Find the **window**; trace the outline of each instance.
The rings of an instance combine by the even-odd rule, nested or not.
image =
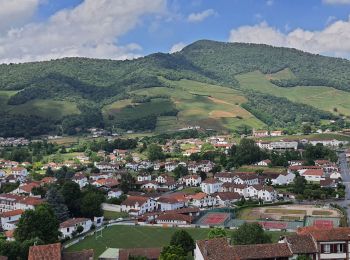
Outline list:
[[[322,244],[321,252],[324,253],[330,253],[330,249],[331,249],[329,244],[324,244],[323,246]]]

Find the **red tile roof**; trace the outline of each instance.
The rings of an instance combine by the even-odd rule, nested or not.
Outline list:
[[[130,256],[143,256],[149,259],[153,260],[158,259],[162,250],[162,248],[131,248],[127,249],[121,249],[119,252],[119,260],[128,260]]]
[[[56,243],[54,244],[43,245],[35,246],[30,246],[29,251],[28,260],[61,260],[61,245],[60,243]]]
[[[302,228],[298,229],[298,234],[309,234],[317,241],[350,241],[350,227],[342,227],[326,229],[324,228],[321,229],[316,227],[304,227],[306,228]]]
[[[21,215],[25,212],[24,211],[20,209],[16,209],[16,210],[9,211],[1,213],[0,216],[4,218],[10,217],[14,216]]]
[[[157,222],[158,220],[163,221],[184,221],[188,223],[191,223],[193,218],[190,216],[182,214],[172,213],[167,213],[163,214],[162,213],[159,217],[158,215]]]
[[[278,243],[274,244],[267,244],[245,245],[239,245],[233,246],[233,250],[240,260],[249,259],[267,259],[274,258],[289,257],[293,256],[293,254],[286,243]]]
[[[136,203],[139,203],[137,204],[142,205],[147,202],[148,198],[139,196],[130,196],[120,204],[123,204],[121,205],[131,206],[135,206]]]
[[[65,221],[60,224],[60,228],[65,228],[74,226],[81,223],[85,222],[89,220],[88,218],[71,218],[73,219],[69,219]]]

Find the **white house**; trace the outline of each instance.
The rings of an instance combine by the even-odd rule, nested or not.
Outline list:
[[[336,172],[332,172],[330,175],[330,178],[336,180],[343,178],[342,177],[340,173],[341,172],[334,171]]]
[[[112,198],[119,198],[123,193],[120,189],[114,188],[115,189],[111,189],[108,193],[107,195],[109,199]]]
[[[201,183],[201,177],[198,175],[187,175],[182,178],[182,182],[187,186],[190,186],[195,187],[200,185]]]
[[[213,178],[209,178],[205,180],[204,180],[200,185],[203,192],[207,194],[212,194],[220,191],[220,189],[223,183],[219,180],[217,180]]]
[[[217,203],[222,206],[229,206],[233,203],[241,199],[241,195],[239,193],[233,192],[220,192],[215,194],[217,199]]]
[[[123,212],[127,212],[131,214],[136,216],[141,215],[147,212],[151,212],[155,210],[157,205],[156,201],[154,199],[145,197],[137,196],[129,196],[126,200],[121,203],[121,211]]]
[[[26,168],[20,167],[13,167],[11,170],[11,174],[15,176],[19,176],[26,177],[28,174],[28,172]]]
[[[21,216],[24,212],[23,210],[19,209],[15,210],[14,210],[1,213],[1,225],[3,230],[14,230],[16,227],[16,225]]]
[[[304,171],[303,172],[301,175],[302,176],[306,179],[305,180],[312,182],[320,182],[320,181],[325,179],[323,170],[321,169],[308,169]]]
[[[187,215],[174,213],[166,213],[158,216],[156,220],[157,224],[162,224],[167,225],[165,224],[174,225],[182,225],[191,224],[192,220],[192,217]]]
[[[158,183],[155,181],[144,181],[142,185],[141,186],[142,189],[157,190],[159,187]]]
[[[249,198],[261,199],[264,201],[268,201],[268,202],[276,200],[277,196],[277,192],[272,188],[274,187],[268,186],[257,185],[253,185],[247,187],[244,192],[244,197]]]
[[[77,232],[77,230],[79,226],[83,227],[83,231],[80,233],[84,233],[87,232],[91,229],[92,223],[92,222],[90,219],[86,218],[73,218],[65,221],[60,224],[59,230],[61,233],[63,238],[67,237],[71,237],[73,236],[73,232]]]
[[[294,173],[289,172],[285,174],[279,174],[277,178],[273,179],[271,179],[271,181],[273,185],[286,185],[292,183],[294,181],[295,175]]]
[[[80,189],[84,187],[89,184],[88,179],[83,173],[77,173],[72,177],[72,181],[78,184],[80,188]]]
[[[218,172],[220,173],[216,173],[214,177],[224,183],[232,183],[236,177],[234,173],[228,172]]]
[[[177,163],[173,162],[168,162],[166,163],[165,164],[165,169],[167,172],[171,172],[175,170],[178,165]]]
[[[266,160],[258,161],[260,162],[256,163],[256,165],[261,166],[267,167],[268,166],[271,164],[271,160],[267,159]]]
[[[184,207],[185,205],[184,201],[178,201],[177,199],[169,197],[160,197],[157,201],[157,209],[162,211],[166,211],[179,209]]]
[[[236,178],[232,181],[236,184],[256,185],[259,184],[259,179],[257,175],[258,174],[236,174]]]
[[[151,181],[152,179],[152,178],[151,174],[144,172],[146,173],[141,173],[137,175],[137,181],[141,182],[144,181]]]
[[[207,207],[211,207],[216,206],[217,202],[217,200],[215,196],[211,196],[211,195],[200,192],[193,195],[190,195],[189,198],[191,202],[192,205],[199,208]]]

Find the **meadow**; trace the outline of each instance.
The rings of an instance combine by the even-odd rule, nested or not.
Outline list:
[[[103,230],[103,237],[99,237],[96,239],[94,235],[90,236],[78,243],[68,248],[67,251],[79,251],[85,249],[94,249],[95,255],[95,259],[98,259],[98,256],[102,254],[106,248],[126,248],[149,247],[162,247],[169,244],[171,237],[178,228],[170,228],[130,226],[115,225]],[[206,239],[209,229],[201,228],[186,228],[185,230],[191,235],[194,240]],[[276,243],[282,232],[266,232],[271,235],[273,241]],[[228,231],[229,235],[231,235],[233,231]]]
[[[239,81],[241,89],[257,91],[279,97],[285,97],[291,101],[310,105],[316,108],[334,113],[335,114],[342,114],[350,116],[350,93],[348,92],[325,86],[300,86],[287,88],[279,87],[271,83],[270,79],[294,78],[294,76],[290,70],[285,70],[274,74],[264,74],[259,71],[256,71],[238,75],[234,77]]]

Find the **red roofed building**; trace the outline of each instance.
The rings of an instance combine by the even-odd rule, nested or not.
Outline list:
[[[136,216],[141,215],[147,212],[151,212],[155,210],[157,205],[156,201],[154,199],[140,196],[129,196],[128,198],[121,203],[121,211],[123,212],[127,212],[131,214]]]
[[[28,260],[61,260],[61,245],[60,243],[56,243],[54,244],[43,245],[35,246],[30,246],[29,251]]]
[[[24,211],[20,209],[16,209],[18,210],[15,210],[4,212],[0,214],[1,220],[1,225],[4,230],[13,230],[17,227],[16,226],[17,223]]]
[[[90,219],[86,218],[73,218],[65,221],[60,224],[59,230],[62,234],[62,236],[63,238],[68,237],[72,237],[73,233],[72,235],[73,232],[77,232],[77,228],[80,226],[84,227],[83,228],[83,231],[80,233],[84,233],[87,232],[91,229],[92,223],[92,222]]]
[[[320,182],[320,181],[325,179],[323,170],[321,169],[308,169],[304,171],[300,174],[305,178],[305,180],[312,182]]]
[[[159,215],[156,221],[159,224],[167,224],[178,225],[182,225],[191,224],[193,220],[194,219],[190,216],[182,214],[172,213],[167,213]]]

